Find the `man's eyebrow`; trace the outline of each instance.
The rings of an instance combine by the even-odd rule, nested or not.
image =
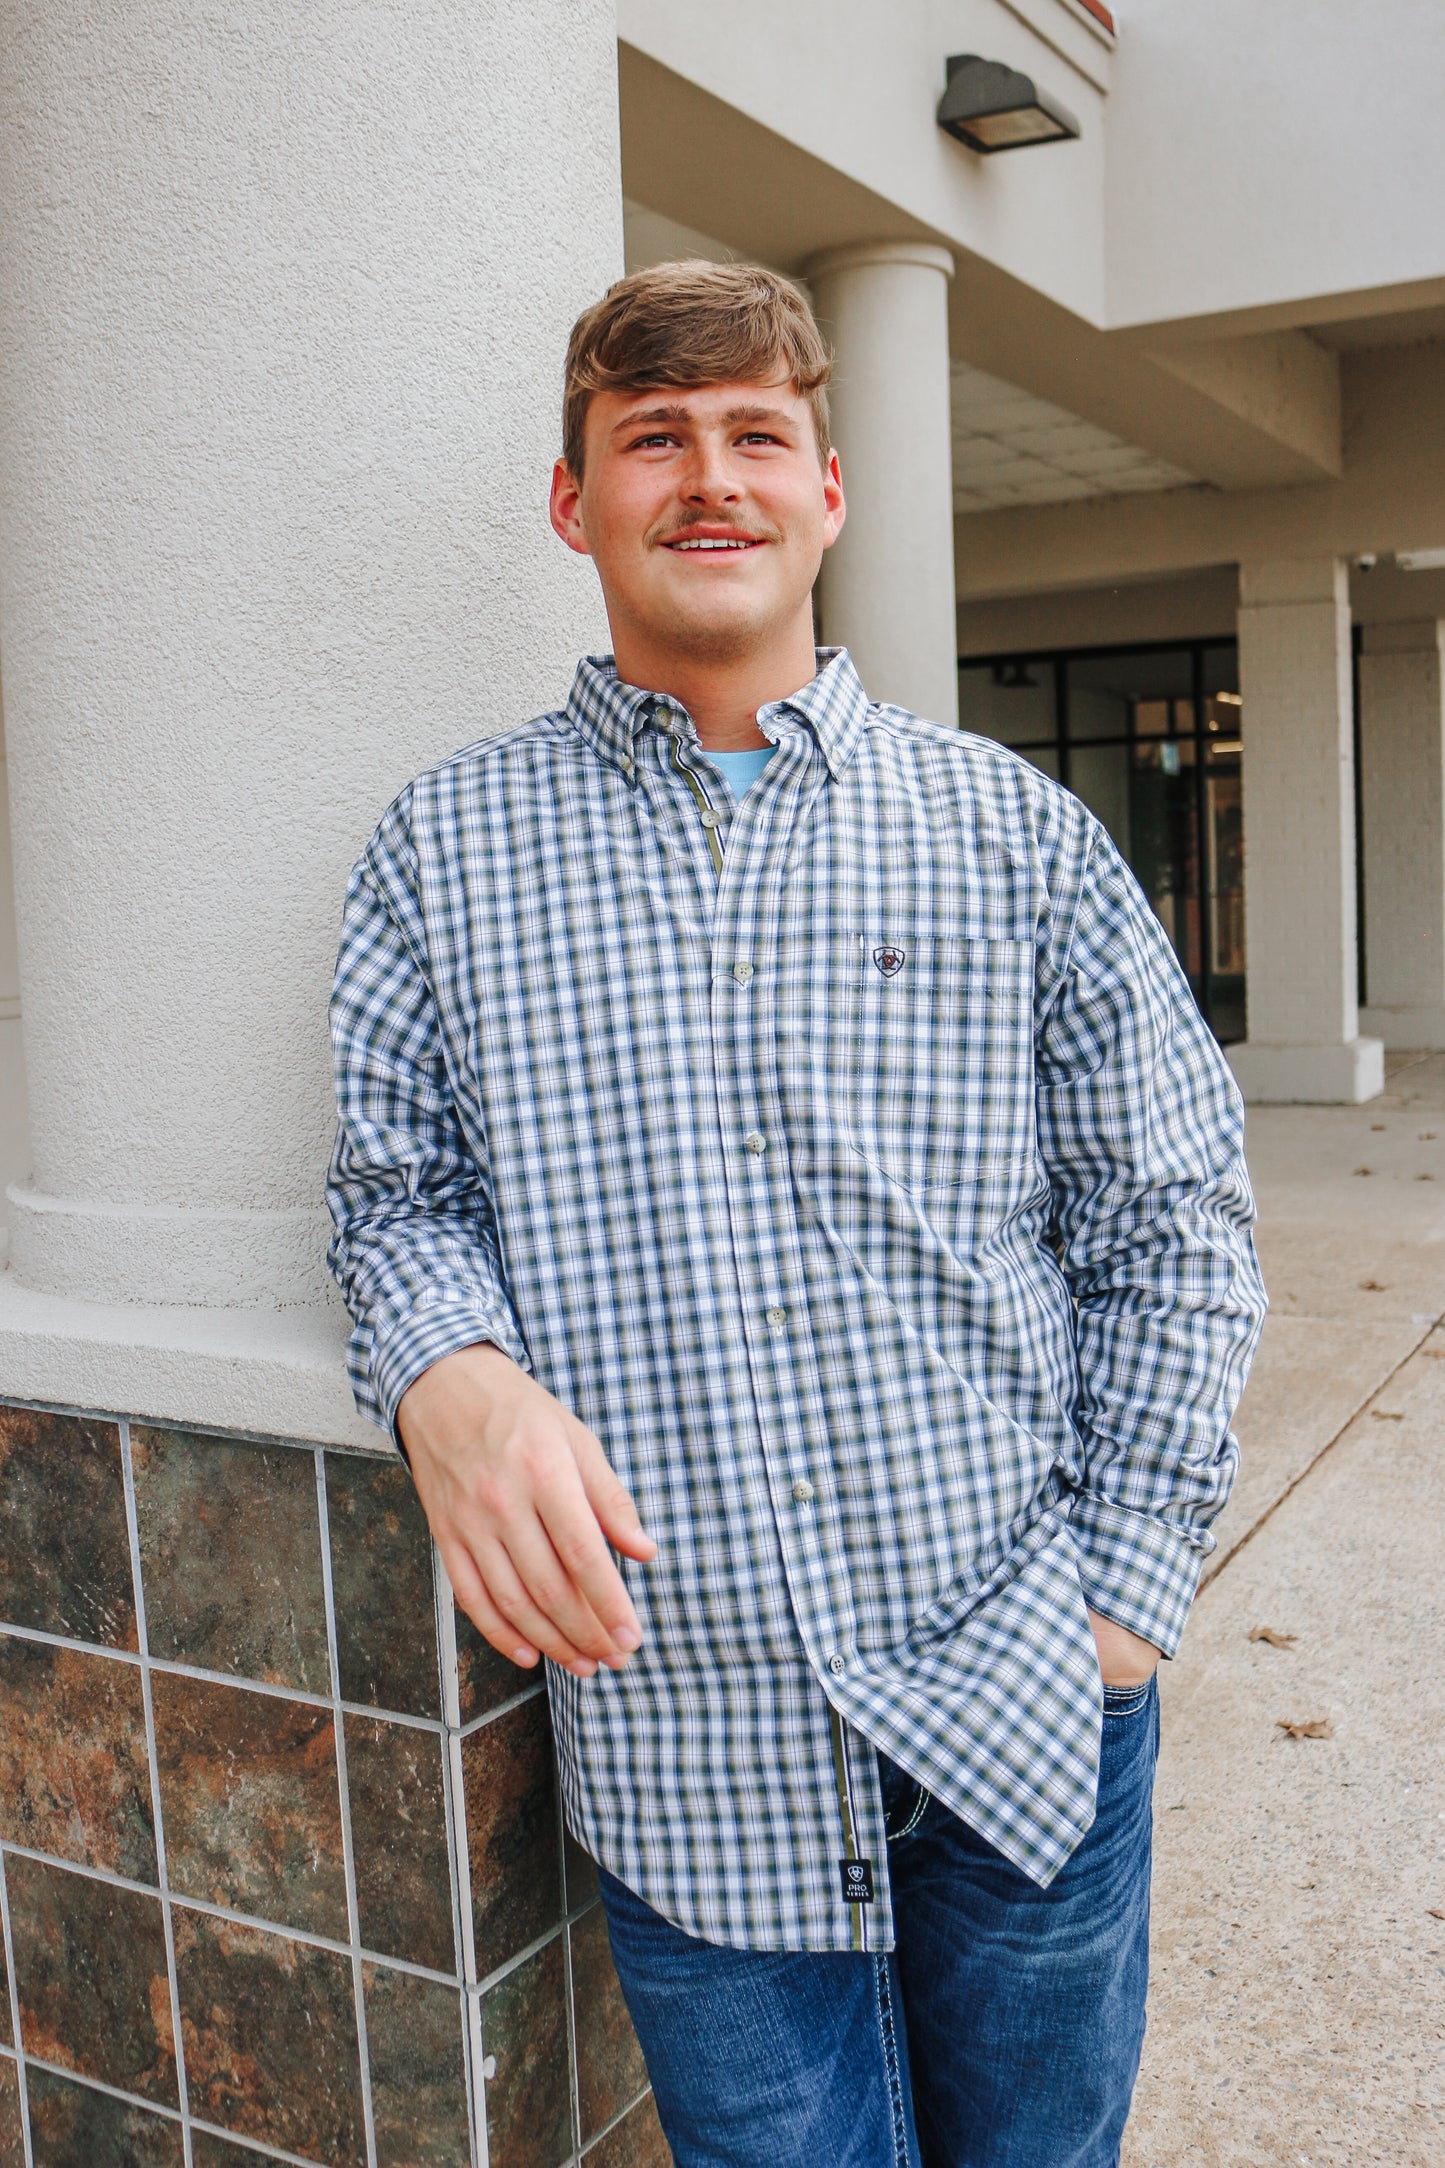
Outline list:
[[[635,428],[663,424],[691,424],[697,417],[684,402],[671,402],[627,414],[614,425],[612,434],[618,434]],[[761,404],[750,403],[728,408],[721,417],[725,424],[733,426],[743,423],[767,423],[787,429],[797,427],[795,418],[784,410]]]
[[[617,434],[642,425],[655,425],[661,423],[688,423],[693,419],[692,414],[685,404],[674,402],[642,410],[636,410],[627,414],[615,424],[612,434]]]

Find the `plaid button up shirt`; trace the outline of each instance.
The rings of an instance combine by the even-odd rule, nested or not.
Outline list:
[[[868,701],[845,652],[823,653],[813,681],[757,718],[779,750],[739,805],[675,703],[619,683],[608,661],[584,661],[566,707],[475,746],[418,778],[388,811],[351,881],[333,1009],[340,1124],[332,1175],[333,1267],[356,1322],[352,1358],[359,1406],[384,1425],[424,1367],[465,1343],[497,1342],[595,1431],[661,1550],[653,1565],[621,1564],[646,1640],[622,1674],[549,1675],[567,1817],[584,1846],[653,1907],[697,1937],[745,1948],[888,1949],[894,1936],[875,1755],[880,1748],[1040,1885],[1067,1859],[1094,1817],[1102,1695],[1086,1604],[1172,1653],[1238,1457],[1227,1427],[1263,1317],[1237,1092],[1156,920],[1105,833],[1081,803],[1000,746]],[[872,1903],[850,1902],[848,1866],[871,1861]]]

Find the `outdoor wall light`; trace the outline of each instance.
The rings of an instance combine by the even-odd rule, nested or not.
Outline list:
[[[937,125],[973,150],[986,154],[1011,148],[1080,137],[1080,124],[1064,105],[1038,88],[1031,78],[1003,64],[974,54],[955,55],[946,59],[947,85],[937,109]]]

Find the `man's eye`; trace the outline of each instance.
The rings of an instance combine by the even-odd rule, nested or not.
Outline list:
[[[633,448],[647,448],[670,445],[676,441],[672,436],[666,433],[655,433],[640,438],[634,441]]]
[[[748,432],[740,441],[749,444],[776,445],[780,440],[770,433],[762,431]]]

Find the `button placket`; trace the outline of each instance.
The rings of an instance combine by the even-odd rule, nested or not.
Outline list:
[[[777,994],[777,970],[760,970],[758,928],[778,923],[782,872],[778,863],[760,864],[750,836],[743,835],[740,852],[727,851],[719,882],[714,928],[716,968],[712,1017],[717,1072],[724,1096],[743,1114],[741,1145],[751,1169],[746,1173],[736,1141],[728,1154],[726,1180],[739,1285],[762,1293],[761,1331],[749,1333],[759,1448],[780,1510],[777,1521],[782,1563],[802,1649],[821,1669],[837,1651],[845,1674],[855,1624],[840,1556],[836,1502],[799,1471],[815,1461],[819,1442],[806,1324],[797,1303],[785,1300],[805,1277],[784,1160],[777,1160],[779,1097],[772,1004],[761,993]],[[728,997],[723,981],[730,975],[735,993]],[[736,998],[746,988],[759,998]]]

